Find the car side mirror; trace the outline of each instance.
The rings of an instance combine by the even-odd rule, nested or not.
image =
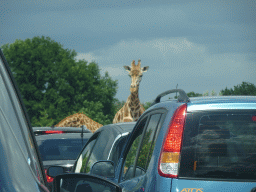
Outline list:
[[[77,173],[68,173],[70,174],[65,174],[56,176],[53,182],[53,192],[85,192],[83,191],[90,192],[106,191],[109,192],[122,192],[122,190],[120,186],[112,182],[100,177],[92,175]]]
[[[58,175],[60,175],[64,173],[64,168],[60,166],[52,166],[48,168],[47,171],[47,175],[54,178]]]
[[[134,169],[133,165],[129,167],[126,172],[124,176],[124,180],[126,180],[132,178],[133,178],[134,170]],[[144,169],[140,167],[137,166],[135,172],[135,176],[139,176],[146,173]]]
[[[115,175],[114,162],[112,161],[96,161],[98,162],[94,163],[91,169],[90,173],[92,174],[101,176],[111,178],[115,177]]]

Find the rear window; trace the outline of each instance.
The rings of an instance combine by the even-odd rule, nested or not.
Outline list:
[[[228,179],[256,179],[256,110],[238,110],[221,111],[212,111],[188,113],[185,126],[184,133],[179,177],[213,178]]]
[[[56,160],[75,160],[79,154],[82,149],[83,145],[82,144],[82,140],[80,139],[52,139],[50,140],[38,141],[39,149],[41,156],[43,161]],[[86,143],[85,138],[83,144],[85,144]]]

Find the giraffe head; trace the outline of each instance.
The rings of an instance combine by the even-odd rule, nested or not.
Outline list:
[[[141,67],[141,60],[138,60],[138,64],[136,66],[135,61],[134,59],[131,64],[131,68],[130,66],[124,66],[125,70],[129,72],[129,75],[131,78],[132,83],[131,81],[130,91],[133,92],[134,92],[138,91],[139,85],[140,82],[143,75],[143,73],[147,71],[149,67],[148,66],[144,67]]]

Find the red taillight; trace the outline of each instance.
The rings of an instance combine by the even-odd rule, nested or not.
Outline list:
[[[256,116],[252,116],[252,121],[256,121]]]
[[[48,184],[49,183],[53,182],[54,178],[47,175],[47,169],[45,169],[45,173]]]
[[[175,112],[170,123],[168,132],[164,142],[160,156],[158,168],[158,171],[161,176],[175,178],[173,177],[177,177],[178,173],[179,162],[183,131],[185,122],[187,105],[183,104],[183,105],[179,106]]]
[[[65,132],[63,131],[54,130],[50,130],[48,131],[44,131],[41,133],[46,134],[61,134]]]

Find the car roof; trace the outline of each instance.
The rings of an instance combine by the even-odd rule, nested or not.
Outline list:
[[[57,139],[80,139],[81,137],[81,133],[64,133],[62,134],[52,134],[40,135],[36,136],[36,139],[37,141],[42,140]],[[84,133],[83,136],[84,139],[89,139],[92,135],[92,133]]]
[[[133,129],[136,123],[137,122],[125,122],[123,123],[109,124],[102,127],[98,129],[95,133],[101,132],[102,131],[106,129],[107,129],[112,132],[116,132],[116,134],[120,134],[126,132],[131,132]]]
[[[212,96],[214,97],[208,96],[204,96],[202,97],[190,97],[188,102],[187,103],[188,107],[188,111],[205,109],[209,108],[210,109],[255,109],[256,107],[256,96]],[[159,103],[157,103],[150,107],[149,109],[158,108],[165,108],[169,110],[170,109],[175,105],[177,106],[180,105],[186,102],[179,102],[175,99],[171,99],[173,100],[166,100]]]
[[[255,103],[256,101],[256,96],[220,96],[210,97],[206,96],[208,97],[191,97],[189,103],[193,104],[208,103]]]

